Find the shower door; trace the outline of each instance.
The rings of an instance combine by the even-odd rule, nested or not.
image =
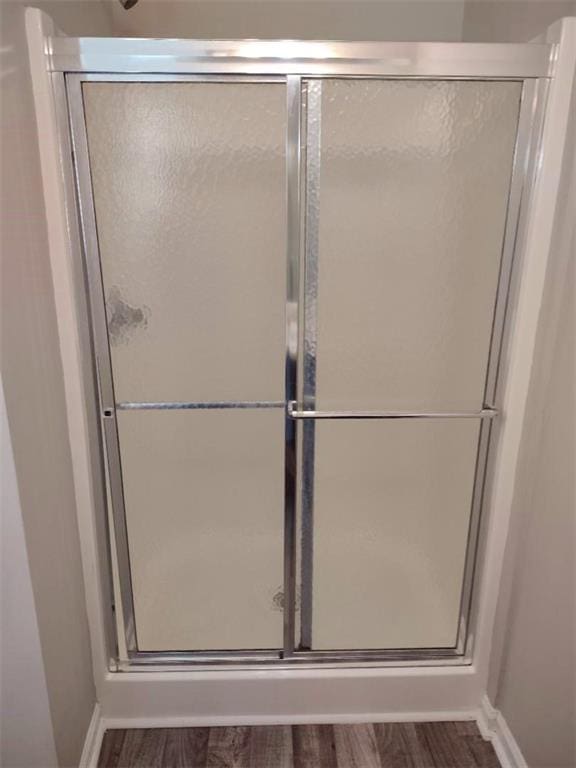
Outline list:
[[[93,330],[116,569],[116,610],[130,659],[310,661],[315,659],[462,658],[465,650],[480,511],[517,214],[519,116],[528,91],[520,80],[332,78],[293,76],[92,76],[69,76],[68,91]]]
[[[494,410],[487,376],[521,94],[518,82],[312,80],[308,86],[308,188],[303,393],[297,417],[303,420],[303,465],[302,642],[305,647],[321,651],[352,649],[446,649],[458,646],[469,535],[477,522],[471,518],[480,439],[486,440]]]
[[[117,435],[125,525],[127,555],[133,604],[134,647],[141,651],[222,650],[282,648],[282,614],[284,498],[285,214],[285,88],[281,83],[205,82],[84,82],[82,92],[109,349],[110,368]]]

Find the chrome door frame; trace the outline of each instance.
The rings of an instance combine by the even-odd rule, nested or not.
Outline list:
[[[537,149],[542,128],[547,81],[527,79],[523,82],[508,197],[506,218],[492,323],[482,408],[477,411],[432,412],[416,411],[321,411],[315,410],[316,366],[317,343],[316,336],[318,261],[318,190],[320,155],[321,94],[322,79],[308,78],[305,254],[304,283],[301,315],[303,328],[303,356],[301,380],[301,400],[287,405],[292,418],[303,421],[301,452],[302,473],[301,512],[302,539],[301,546],[301,611],[301,640],[305,648],[312,647],[312,612],[314,473],[315,421],[327,419],[476,419],[480,421],[463,580],[460,601],[460,618],[455,644],[450,654],[471,664],[474,637],[473,588],[479,554],[481,515],[493,452],[489,453],[494,420],[499,411],[498,373],[501,365],[515,252],[521,237],[519,225],[522,203],[527,201],[530,186],[527,182],[537,164]],[[405,650],[378,653],[409,653]],[[424,656],[424,650],[418,650],[415,654]]]
[[[373,76],[384,77],[509,79],[544,78],[551,76],[554,60],[555,46],[541,43],[406,43],[276,40],[207,40],[81,37],[77,38],[55,36],[47,39],[46,52],[49,71],[71,73],[165,74],[169,76],[186,74],[277,75],[297,75],[310,77]]]
[[[343,43],[288,41],[204,41],[53,37],[48,40],[46,55],[52,72],[64,73],[90,316],[92,349],[97,373],[101,440],[107,490],[110,500],[120,605],[110,607],[118,630],[116,669],[147,669],[196,665],[222,667],[342,665],[396,666],[471,664],[476,615],[474,586],[478,570],[483,504],[495,456],[492,422],[500,401],[499,374],[507,342],[510,287],[519,270],[512,270],[525,222],[527,204],[537,163],[547,89],[556,47],[538,44]],[[389,79],[511,80],[523,82],[522,96],[492,332],[483,409],[475,413],[324,413],[315,411],[315,306],[317,291],[317,230],[313,203],[317,190],[319,151],[319,94],[323,77]],[[286,402],[174,403],[115,403],[82,97],[82,83],[86,81],[187,82],[277,82],[285,85],[287,104],[286,168],[287,186],[287,267],[285,385]],[[116,410],[140,408],[285,408],[284,648],[265,651],[141,652],[137,645],[116,418]],[[296,508],[300,503],[308,540],[312,543],[313,439],[316,418],[411,418],[472,417],[481,419],[458,635],[454,648],[323,651],[299,650],[296,640],[297,529]],[[303,553],[302,574],[308,581],[308,595],[302,598],[301,643],[310,645],[310,551]],[[307,317],[302,317],[304,293],[308,300]]]

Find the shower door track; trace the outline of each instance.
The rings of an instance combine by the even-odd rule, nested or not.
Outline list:
[[[112,555],[117,565],[116,611],[110,606],[117,628],[115,669],[176,668],[180,666],[224,667],[346,665],[399,666],[471,664],[475,631],[477,590],[473,589],[479,570],[482,508],[494,460],[494,433],[498,428],[499,372],[507,337],[507,317],[515,253],[522,243],[526,206],[536,170],[548,80],[554,56],[554,46],[535,44],[436,44],[338,43],[279,41],[176,41],[53,37],[46,51],[51,71],[64,73],[87,285],[94,364],[97,383],[105,498],[109,498],[109,520],[113,535]],[[320,139],[319,126],[322,79],[327,78],[498,80],[522,81],[522,94],[482,410],[474,412],[318,411],[315,407],[317,264],[317,206]],[[82,98],[82,81],[209,82],[277,82],[286,86],[287,110],[286,153],[287,207],[285,401],[115,402]],[[142,652],[137,645],[116,416],[116,411],[140,409],[232,409],[237,408],[284,408],[285,412],[284,621],[282,649],[244,651]],[[458,632],[454,647],[311,651],[311,575],[315,420],[329,418],[356,419],[476,418],[480,424]],[[297,523],[296,507],[301,504],[303,530],[302,563],[301,643],[296,642]],[[304,435],[296,434],[299,421]],[[60,138],[65,148],[70,139]]]

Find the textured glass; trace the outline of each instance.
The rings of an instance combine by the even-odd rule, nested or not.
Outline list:
[[[522,84],[499,82],[327,80],[322,84],[317,372],[317,405],[321,408],[407,409],[477,409],[481,407],[497,286]]]
[[[177,650],[277,648],[282,647],[283,521],[284,479],[283,469],[284,417],[282,410],[230,410],[222,411],[136,411],[119,413],[119,430],[137,637],[140,650]]]
[[[316,432],[312,640],[315,649],[454,647],[459,620],[460,599],[469,523],[479,425],[476,420],[374,421],[318,421]]]
[[[84,92],[90,159],[117,401],[283,400],[285,269],[285,90],[281,84],[165,83],[85,83]]]

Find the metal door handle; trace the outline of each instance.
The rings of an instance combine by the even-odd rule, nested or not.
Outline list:
[[[288,414],[290,418],[298,420],[309,419],[415,419],[426,418],[430,419],[457,418],[471,418],[490,419],[495,417],[498,413],[497,409],[486,407],[478,411],[429,412],[421,411],[371,411],[355,410],[337,411],[307,410],[299,407],[297,401],[289,401],[288,406]]]

